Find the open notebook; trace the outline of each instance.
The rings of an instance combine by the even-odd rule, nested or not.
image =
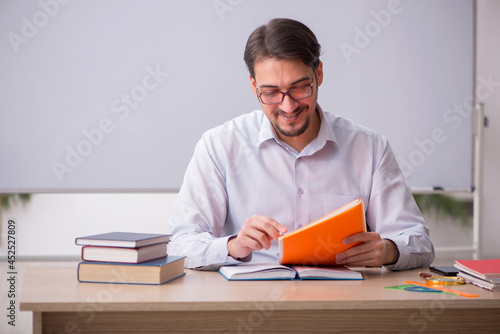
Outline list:
[[[250,264],[245,264],[226,266],[222,266],[218,272],[228,280],[295,280],[315,279],[319,280],[323,279],[328,280],[363,280],[362,273],[343,267],[323,267],[301,266],[288,266],[275,263],[258,263]]]

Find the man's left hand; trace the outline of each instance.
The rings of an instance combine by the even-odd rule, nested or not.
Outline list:
[[[357,242],[361,242],[361,244],[355,246],[343,252],[339,253],[336,257],[337,264],[347,266],[376,266],[387,265],[396,263],[399,257],[399,252],[396,245],[390,240],[381,238],[380,234],[373,232],[361,232],[348,237],[343,240],[343,244],[346,245]]]

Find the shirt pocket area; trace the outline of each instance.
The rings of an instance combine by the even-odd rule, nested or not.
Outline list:
[[[368,196],[359,194],[340,194],[326,193],[324,199],[324,216],[357,199],[358,198],[362,200],[364,205],[365,213],[368,205]]]

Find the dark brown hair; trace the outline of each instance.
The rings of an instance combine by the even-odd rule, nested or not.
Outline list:
[[[300,22],[290,19],[273,19],[267,25],[263,25],[254,30],[249,37],[246,46],[244,54],[244,60],[252,78],[255,78],[254,66],[258,62],[264,59],[270,58],[277,59],[298,59],[316,71],[320,61],[319,57],[321,48],[313,32],[307,26]]]

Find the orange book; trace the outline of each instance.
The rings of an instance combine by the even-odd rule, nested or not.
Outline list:
[[[363,200],[357,199],[350,203],[319,219],[305,226],[294,231],[280,236],[278,240],[280,253],[279,262],[282,264],[324,266],[329,266],[336,265],[335,258],[337,254],[354,246],[360,243],[345,245],[341,241],[346,237],[361,232],[366,232],[366,226]]]

